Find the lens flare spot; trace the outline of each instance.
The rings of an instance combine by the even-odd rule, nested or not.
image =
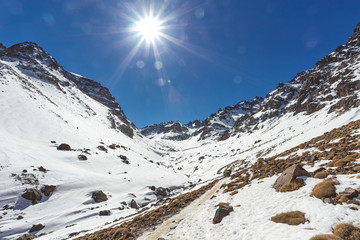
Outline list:
[[[170,85],[171,81],[171,80],[167,80],[167,81]]]
[[[156,82],[157,85],[161,87],[165,85],[166,81],[162,78],[159,78]]]
[[[136,62],[136,66],[140,69],[143,69],[145,65],[144,62],[145,61],[139,60]]]
[[[160,61],[156,61],[154,64],[154,66],[156,70],[160,70],[163,66],[162,62]]]

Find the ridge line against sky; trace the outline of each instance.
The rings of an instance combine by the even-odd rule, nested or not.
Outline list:
[[[126,116],[140,128],[152,124],[171,120],[185,123],[198,119],[203,120],[218,109],[258,96],[263,97],[277,86],[279,82],[289,82],[297,73],[314,67],[316,62],[347,41],[359,20],[360,2],[355,0],[343,1],[328,0],[310,1],[285,1],[246,0],[242,1],[228,0],[221,1],[209,0],[180,1],[176,0],[160,1],[136,1],[64,0],[34,1],[16,0],[10,1],[0,0],[0,42],[7,47],[20,42],[30,41],[35,42],[51,55],[68,71],[83,75],[101,83],[109,89],[125,112]],[[128,30],[142,17],[152,11],[163,23],[162,35],[155,42],[155,46],[147,46],[146,42],[140,42],[141,37]]]

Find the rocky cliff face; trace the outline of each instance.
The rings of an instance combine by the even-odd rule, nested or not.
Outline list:
[[[329,114],[334,113],[338,115],[343,113],[352,108],[359,107],[360,103],[360,98],[359,94],[360,86],[360,22],[356,27],[352,35],[345,44],[338,47],[331,53],[315,64],[315,68],[299,73],[291,81],[279,84],[274,91],[266,95],[265,99],[258,97],[249,101],[243,101],[233,106],[229,106],[213,114],[203,121],[198,120],[184,125],[178,122],[167,122],[165,128],[163,124],[157,124],[145,127],[141,131],[141,133],[151,138],[158,137],[165,139],[170,139],[183,140],[195,136],[198,140],[211,139],[224,140],[232,136],[243,133],[250,133],[260,127],[262,123],[280,118],[286,114],[304,114],[309,115],[322,110],[326,110]]]
[[[109,108],[108,117],[109,123],[112,128],[119,130],[131,138],[134,134],[134,130],[136,130],[136,126],[128,120],[123,111],[119,105],[106,87],[103,86],[99,83],[87,78],[69,72],[63,69],[61,65],[41,47],[35,43],[29,42],[20,43],[7,48],[4,45],[0,44],[0,60],[4,60],[0,64],[0,68],[5,71],[0,71],[1,76],[8,74],[16,75],[16,71],[12,67],[14,67],[23,74],[29,76],[33,76],[42,81],[53,85],[60,91],[67,95],[67,90],[75,87],[81,90],[81,92]],[[34,87],[29,79],[22,78],[23,84],[34,90]],[[6,63],[11,63],[11,67]],[[38,88],[36,91],[40,91]]]

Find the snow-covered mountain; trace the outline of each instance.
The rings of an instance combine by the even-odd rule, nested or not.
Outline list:
[[[301,113],[310,115],[326,108],[328,113],[336,112],[340,114],[352,108],[356,108],[360,105],[360,101],[358,97],[360,86],[359,68],[360,64],[358,60],[360,52],[360,25],[358,24],[355,29],[353,35],[347,40],[346,44],[339,46],[331,53],[315,64],[315,68],[299,73],[291,81],[279,84],[274,91],[270,93],[264,98],[257,97],[249,101],[243,101],[233,106],[229,106],[219,110],[202,121],[191,122],[184,125],[178,122],[169,122],[147,126],[141,129],[141,133],[151,138],[175,140],[186,140],[190,138],[195,138],[200,141],[209,138],[213,140],[225,140],[231,136],[240,135],[243,133],[251,133],[267,124],[267,122],[277,120],[290,113],[294,115]]]
[[[318,180],[311,178],[300,192],[287,194],[285,204],[265,203],[261,214],[252,214],[260,210],[251,204],[256,197],[258,206],[269,197],[278,202],[284,196],[270,188],[277,175],[288,162],[307,163],[306,169],[312,171],[341,155],[341,151],[334,147],[338,143],[352,155],[358,151],[355,140],[359,139],[359,126],[333,130],[360,118],[360,23],[353,34],[346,43],[318,62],[314,68],[298,74],[291,81],[282,83],[264,98],[259,97],[220,109],[203,121],[198,120],[185,124],[178,122],[167,122],[148,126],[140,130],[126,117],[120,106],[108,90],[95,81],[67,71],[36,43],[21,43],[7,48],[0,43],[0,184],[6,188],[0,188],[0,239],[25,239],[37,236],[41,239],[61,239],[72,238],[99,230],[110,233],[103,239],[131,239],[131,229],[114,232],[105,230],[113,224],[127,224],[127,220],[139,221],[139,233],[149,230],[145,225],[151,220],[158,224],[164,220],[155,221],[161,212],[168,216],[211,188],[210,192],[201,197],[189,210],[167,224],[172,226],[165,239],[219,239],[221,235],[233,240],[245,236],[249,239],[289,239],[300,239],[304,236],[312,236],[308,229],[316,228],[316,233],[324,233],[339,219],[353,221],[357,215],[346,208],[324,206],[320,202],[309,197],[309,193]],[[270,215],[284,209],[304,208],[310,204],[314,212],[306,229],[301,228],[291,229],[283,227],[280,234],[271,232],[279,226],[256,217]],[[243,215],[232,215],[220,229],[208,224],[201,224],[200,217],[211,218],[215,202],[226,201],[243,208]],[[343,176],[340,170],[328,166],[328,171],[338,176],[343,184],[339,189],[356,184],[352,179],[355,175]],[[214,185],[207,185],[209,180],[221,178],[224,169],[232,169],[235,179],[222,179]],[[146,232],[142,239],[158,239],[164,231],[151,236]],[[253,232],[263,226],[263,235],[257,235]],[[319,162],[308,161],[315,154]],[[220,187],[231,190],[222,194]],[[329,219],[327,223],[318,223],[323,218]],[[358,159],[352,159],[351,163],[358,164]],[[334,145],[324,147],[323,142]],[[331,217],[328,213],[338,211]],[[239,230],[234,224],[241,224]],[[353,147],[350,152],[347,144]]]
[[[46,233],[55,232],[49,238],[67,237],[71,232],[80,231],[90,224],[95,227],[103,224],[107,221],[134,213],[137,209],[129,207],[132,199],[139,206],[144,206],[157,199],[157,188],[162,187],[172,189],[186,185],[188,178],[181,173],[175,174],[169,163],[162,158],[161,153],[155,152],[148,140],[137,133],[136,127],[128,120],[117,102],[107,89],[94,81],[66,71],[52,57],[36,44],[27,42],[14,45],[8,48],[1,45],[0,58],[0,185],[0,239],[15,239],[24,233],[28,233],[33,224],[44,224]],[[91,195],[97,191],[103,191],[109,199],[103,203],[96,203]],[[114,210],[118,213],[107,218],[99,217],[100,210]],[[45,189],[53,189],[55,185],[55,193],[46,193]],[[28,198],[36,198],[27,201],[22,194],[28,194]],[[147,186],[157,187],[152,190]]]

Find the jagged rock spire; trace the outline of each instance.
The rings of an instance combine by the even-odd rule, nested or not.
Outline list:
[[[346,46],[350,45],[355,46],[360,46],[360,21],[355,28],[353,33],[351,37],[347,40],[346,45]]]

